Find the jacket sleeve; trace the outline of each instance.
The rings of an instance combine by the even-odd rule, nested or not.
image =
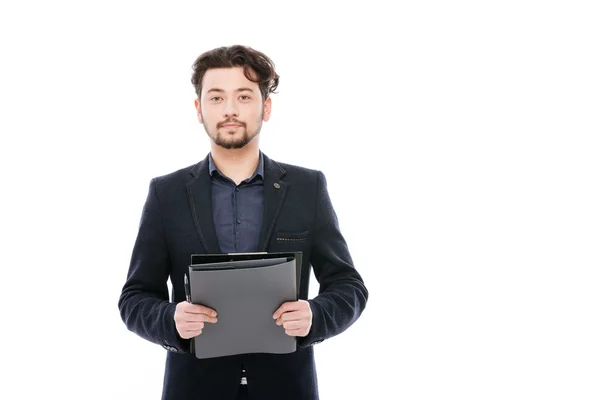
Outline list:
[[[161,345],[168,350],[185,352],[189,342],[180,338],[175,327],[174,316],[176,304],[169,302],[167,282],[171,270],[169,253],[156,188],[156,181],[152,178],[140,221],[138,233],[133,250],[127,277],[118,302],[119,311],[122,319],[129,330],[149,341]]]
[[[361,276],[355,268],[346,242],[340,230],[337,217],[328,193],[326,179],[322,171],[317,171],[317,192],[314,234],[310,260],[317,280],[320,284],[319,293],[314,299],[308,300],[313,314],[313,320],[310,332],[307,336],[298,340],[298,347],[306,347],[332,337],[344,331],[354,323],[365,309],[368,297],[368,292]]]

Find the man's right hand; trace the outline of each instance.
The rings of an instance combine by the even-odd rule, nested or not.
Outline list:
[[[204,322],[217,323],[217,315],[216,311],[207,307],[183,301],[177,304],[174,319],[177,331],[182,339],[188,339],[200,335],[204,326]]]

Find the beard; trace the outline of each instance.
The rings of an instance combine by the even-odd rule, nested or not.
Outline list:
[[[240,149],[244,147],[254,139],[260,132],[262,125],[262,120],[263,114],[262,112],[257,124],[257,128],[253,131],[249,132],[247,128],[247,124],[234,118],[235,119],[230,119],[217,123],[214,129],[209,129],[206,123],[203,124],[205,130],[209,137],[213,140],[216,145],[226,149]],[[241,125],[237,128],[228,130],[227,128],[223,130],[222,126],[228,123],[233,123]]]

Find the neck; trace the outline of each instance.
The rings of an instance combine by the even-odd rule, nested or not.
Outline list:
[[[259,161],[259,149],[257,145],[253,145],[253,143],[249,143],[241,149],[225,149],[212,143],[211,146],[211,154],[214,162],[217,167],[223,174],[231,179],[237,184],[252,176],[258,165]]]

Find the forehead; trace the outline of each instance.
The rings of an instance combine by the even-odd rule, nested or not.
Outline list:
[[[234,67],[230,68],[220,68],[210,69],[205,72],[202,83],[202,92],[206,93],[209,89],[221,89],[227,91],[234,91],[239,88],[246,87],[258,90],[258,84],[247,79],[245,75],[242,67]]]

